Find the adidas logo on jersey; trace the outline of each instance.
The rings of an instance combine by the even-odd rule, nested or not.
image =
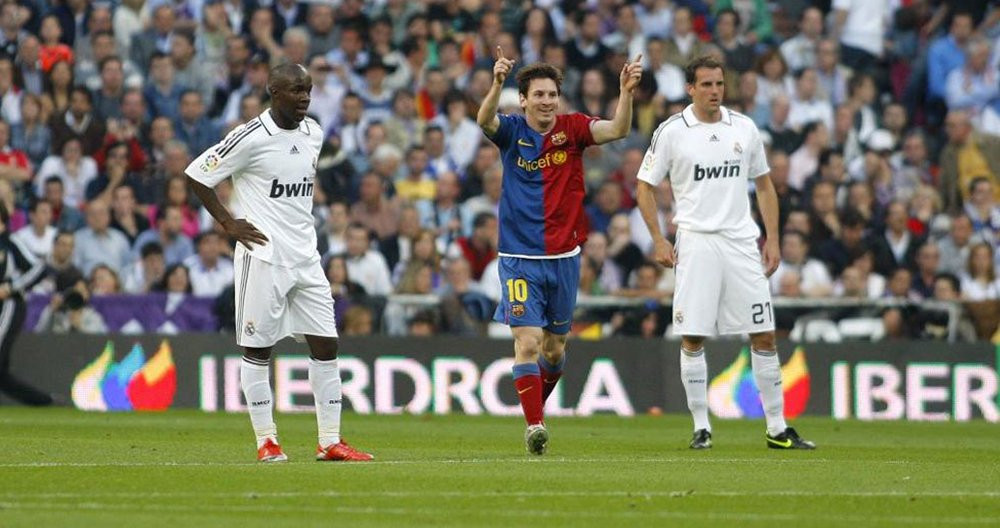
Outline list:
[[[313,190],[314,184],[304,177],[300,183],[279,183],[277,179],[273,180],[269,195],[270,198],[309,196],[313,196]]]
[[[719,142],[719,139],[716,134],[712,134],[710,138],[710,142]]]
[[[290,154],[294,155],[295,154],[299,154],[299,149],[298,151],[297,146],[293,145],[290,151]]]
[[[727,178],[740,176],[740,166],[738,162],[731,162],[727,160],[722,166],[710,166],[706,167],[696,164],[694,168],[694,180],[699,181],[706,179]]]

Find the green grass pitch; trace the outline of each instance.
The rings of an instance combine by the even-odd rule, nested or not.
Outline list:
[[[719,527],[922,526],[1000,526],[1000,426],[983,422],[942,424],[837,422],[819,417],[797,420],[799,431],[820,445],[814,453],[766,450],[761,421],[715,421],[715,449],[699,453],[686,449],[690,428],[688,416],[560,418],[550,420],[550,453],[540,458],[525,454],[521,419],[456,416],[344,416],[348,441],[377,455],[376,463],[315,463],[315,422],[312,414],[277,415],[280,439],[291,460],[288,464],[257,465],[247,416],[178,411],[156,414],[93,414],[64,409],[42,410],[0,407],[0,439],[5,450],[0,466],[0,527],[168,527],[441,526],[693,526]]]

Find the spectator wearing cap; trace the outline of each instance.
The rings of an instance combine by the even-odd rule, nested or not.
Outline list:
[[[883,129],[878,129],[870,135],[865,145],[865,152],[863,156],[855,160],[848,168],[848,172],[853,179],[866,182],[872,187],[876,200],[880,205],[884,206],[894,199],[896,190],[893,179],[893,172],[889,164],[889,158],[895,149],[895,144],[891,134]]]
[[[802,129],[803,143],[789,158],[789,172],[788,181],[790,186],[798,190],[802,190],[808,178],[817,171],[819,164],[819,157],[821,153],[829,145],[829,133],[825,124],[821,121],[813,121],[804,125]]]
[[[813,68],[817,66],[817,49],[822,37],[824,25],[822,12],[818,7],[808,6],[801,12],[799,22],[799,32],[794,36],[781,44],[780,50],[791,71],[797,71],[807,68]]]
[[[1000,95],[1000,76],[995,65],[990,64],[991,47],[989,42],[982,38],[971,38],[965,46],[965,62],[963,66],[952,70],[948,75],[945,85],[945,98],[948,108],[952,110],[963,109],[967,110],[973,115],[978,117],[987,104]]]
[[[974,132],[968,112],[959,110],[949,112],[945,119],[945,130],[948,137],[948,143],[943,149],[939,157],[940,175],[940,188],[946,211],[955,212],[960,210],[963,202],[969,198],[970,183],[976,178],[983,177],[995,181],[1000,173],[1000,137]],[[1000,188],[994,189],[1000,193]]]
[[[352,89],[361,99],[366,119],[373,121],[384,121],[390,117],[392,112],[393,91],[385,86],[386,75],[393,70],[396,66],[387,64],[380,55],[372,55],[369,59],[358,71],[363,77],[353,77]]]
[[[149,71],[151,59],[156,52],[169,54],[172,44],[172,36],[174,31],[175,15],[171,5],[162,4],[154,9],[152,16],[152,23],[149,28],[133,36],[130,47],[130,55],[133,62],[143,71]]]

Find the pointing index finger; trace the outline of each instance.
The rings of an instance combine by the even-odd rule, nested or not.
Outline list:
[[[637,64],[641,63],[642,55],[642,53],[639,53],[633,62]]]
[[[497,59],[501,60],[505,59],[502,48],[500,45],[496,45]]]

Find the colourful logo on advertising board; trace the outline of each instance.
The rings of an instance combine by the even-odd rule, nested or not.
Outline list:
[[[744,347],[733,363],[711,381],[708,390],[709,407],[714,415],[724,418],[759,418],[765,416],[752,371],[749,349]],[[785,365],[781,367],[785,417],[793,418],[803,413],[809,400],[810,390],[810,378],[804,350],[799,346]]]
[[[108,340],[102,353],[76,376],[71,389],[72,399],[76,407],[82,410],[100,411],[165,410],[172,404],[176,390],[176,371],[169,343],[164,339],[156,353],[147,362],[142,345],[137,342],[120,362],[114,362],[114,343]]]

